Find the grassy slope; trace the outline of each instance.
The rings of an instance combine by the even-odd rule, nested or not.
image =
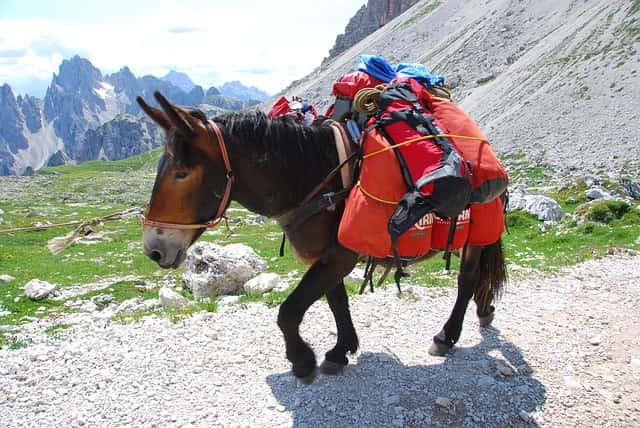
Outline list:
[[[29,280],[36,278],[55,283],[61,288],[92,282],[105,278],[135,274],[139,279],[155,283],[167,274],[179,277],[181,271],[164,271],[141,254],[140,227],[134,219],[107,223],[98,230],[108,233],[93,245],[76,244],[57,256],[50,254],[46,248],[47,239],[66,234],[72,228],[65,228],[0,236],[0,274],[10,274],[17,279],[0,287],[0,310],[10,310],[11,314],[0,318],[0,324],[19,324],[35,317],[52,316],[70,309],[63,307],[64,302],[48,300],[32,302],[24,297],[22,288]],[[0,230],[47,221],[53,223],[92,218],[146,203],[154,179],[158,150],[118,162],[89,162],[79,165],[44,169],[33,179],[1,178],[0,184],[5,192],[0,204],[5,213]],[[509,232],[504,238],[508,262],[545,271],[576,263],[607,251],[612,247],[639,247],[635,242],[640,234],[640,224],[637,207],[632,207],[629,211],[605,224],[590,220],[580,225],[568,221],[545,229],[539,221],[522,212],[510,213],[508,217]],[[241,242],[249,245],[267,261],[268,269],[281,275],[292,273],[298,279],[304,271],[287,250],[284,257],[277,257],[282,232],[268,219],[261,223],[254,215],[233,204],[230,214],[232,235],[223,226],[206,233],[202,239],[214,240],[220,244]],[[412,276],[405,282],[414,285],[454,285],[455,274],[442,274],[444,263],[440,256],[412,268]],[[119,281],[106,290],[117,302],[133,297],[151,298],[158,289],[146,290],[137,286],[135,281]],[[578,183],[552,195],[569,214],[584,200],[584,183]],[[278,292],[265,297],[247,296],[241,302],[260,300],[272,305],[280,304],[288,292]],[[541,180],[539,171],[534,168],[528,172],[537,181]],[[350,291],[355,292],[359,283],[353,280],[348,283]],[[457,270],[458,261],[454,258],[453,271]],[[27,217],[33,210],[36,217]]]

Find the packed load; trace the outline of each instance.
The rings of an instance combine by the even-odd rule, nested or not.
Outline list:
[[[506,191],[508,176],[485,136],[469,116],[451,101],[442,76],[432,75],[420,64],[401,64],[393,68],[380,57],[365,56],[356,72],[345,75],[333,85],[336,101],[327,113],[346,124],[352,135],[357,135],[362,155],[358,179],[349,195],[339,229],[338,239],[341,244],[357,252],[380,258],[393,257],[397,260],[421,256],[433,249],[449,251],[466,245],[485,245],[498,241],[504,229],[503,204],[499,196]]]

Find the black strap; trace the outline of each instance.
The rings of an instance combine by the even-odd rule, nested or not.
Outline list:
[[[283,232],[282,237],[281,243],[280,245],[279,256],[282,257],[284,256],[284,250],[286,238],[285,232],[284,234]]]
[[[450,224],[447,241],[444,252],[445,268],[448,272],[450,270],[451,260],[451,245],[453,242],[457,226],[458,214],[450,219]]]
[[[351,189],[343,189],[336,192],[330,192],[318,195],[297,210],[294,221],[282,227],[289,231],[293,230],[305,223],[309,218],[331,206],[343,201],[347,198]]]
[[[375,291],[374,290],[372,278],[374,272],[377,265],[377,262],[375,258],[371,256],[368,256],[365,268],[364,274],[364,278],[359,290],[359,294],[363,294],[365,288],[369,283],[371,292]]]

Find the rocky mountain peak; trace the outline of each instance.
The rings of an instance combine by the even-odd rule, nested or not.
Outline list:
[[[58,85],[66,91],[70,91],[81,90],[87,88],[93,89],[96,82],[103,80],[100,70],[94,67],[90,61],[76,55],[70,59],[63,60],[59,68],[59,74],[54,79],[54,83]]]
[[[350,20],[345,29],[344,33],[337,36],[334,46],[330,51],[326,61],[335,57],[377,30],[419,2],[419,0],[368,0],[367,5],[362,6]]]
[[[172,69],[169,73],[162,77],[161,79],[170,83],[188,93],[196,86],[187,74],[173,70]]]
[[[21,113],[16,99],[11,88],[7,83],[0,87],[0,122],[0,156],[3,152],[17,153],[18,149],[23,149],[28,146],[27,141],[23,134],[23,130],[24,120]]]

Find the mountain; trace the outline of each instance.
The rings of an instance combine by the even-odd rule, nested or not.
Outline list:
[[[187,74],[172,70],[166,75],[160,79],[166,81],[179,88],[183,91],[187,93],[191,91],[196,85],[192,82],[190,78]]]
[[[31,173],[44,165],[52,166],[95,159],[115,160],[130,156],[160,145],[164,141],[155,124],[147,121],[134,98],[139,95],[155,105],[153,92],[158,90],[178,105],[197,106],[210,115],[247,107],[259,102],[246,97],[267,95],[256,88],[247,88],[236,82],[226,85],[234,93],[241,94],[242,99],[229,95],[222,95],[218,88],[211,87],[205,92],[202,87],[194,84],[185,73],[171,72],[162,78],[149,75],[138,78],[126,66],[111,75],[104,75],[86,59],[76,56],[63,60],[55,74],[43,100],[28,95],[15,97],[10,86],[6,84],[0,87],[0,175]]]
[[[379,54],[393,63],[412,62],[425,64],[430,71],[444,75],[453,89],[453,99],[477,121],[500,153],[537,162],[555,173],[569,170],[609,174],[627,170],[637,175],[640,164],[637,135],[640,135],[640,76],[637,53],[640,48],[640,2],[624,0],[585,0],[579,1],[535,0],[474,2],[459,0],[436,1],[424,0],[286,89],[283,93],[308,97],[321,112],[331,101],[331,85],[342,75],[355,69],[360,54]]]
[[[328,56],[325,61],[334,58],[343,52],[383,26],[419,2],[419,0],[369,0],[367,4],[362,6],[350,20],[345,29],[344,33],[337,36],[334,46],[330,51]]]
[[[249,87],[245,86],[239,81],[231,81],[223,84],[219,89],[221,94],[235,98],[245,102],[256,104],[269,98],[269,94],[253,86]]]

